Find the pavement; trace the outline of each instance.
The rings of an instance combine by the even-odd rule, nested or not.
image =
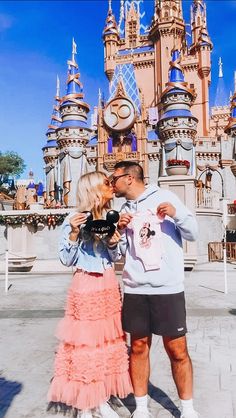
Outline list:
[[[46,412],[46,396],[53,368],[54,354],[57,344],[54,334],[57,323],[62,316],[67,289],[71,279],[72,270],[61,266],[58,260],[37,261],[31,273],[9,273],[9,292],[4,292],[4,267],[0,264],[0,414],[0,418],[48,418],[53,416]],[[227,276],[228,294],[224,293],[225,283],[222,263],[204,263],[197,265],[192,272],[187,272],[185,281],[188,319],[188,345],[194,368],[194,405],[201,418],[232,418],[236,416],[236,264],[227,264]],[[169,361],[163,347],[161,338],[154,335],[151,352],[151,373],[149,389],[149,404],[154,418],[180,417],[178,396],[172,379]],[[128,418],[133,405],[133,399],[131,395],[120,405],[114,399],[114,407],[121,418]]]

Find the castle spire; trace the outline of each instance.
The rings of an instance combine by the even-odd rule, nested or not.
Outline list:
[[[231,114],[229,118],[227,127],[225,129],[225,133],[236,137],[236,70],[234,73],[234,93],[231,99]]]
[[[115,17],[112,12],[111,4],[111,0],[109,0],[109,4],[108,15],[107,15],[105,27],[103,31],[103,36],[105,51],[105,72],[110,82],[114,73],[115,65],[115,56],[117,52],[119,40],[119,36],[117,24],[115,18]]]
[[[51,117],[51,121],[49,125],[48,124],[48,129],[46,135],[56,131],[56,130],[60,125],[62,120],[61,117],[59,109],[60,101],[60,81],[58,76],[57,74],[56,87],[56,91],[55,102],[53,108],[52,116]],[[47,140],[50,141],[50,139]]]
[[[170,63],[169,80],[166,88],[161,97],[163,112],[157,124],[156,132],[162,143],[164,154],[162,155],[167,155],[168,159],[179,159],[188,160],[190,164],[190,171],[192,175],[195,175],[196,166],[195,165],[195,155],[194,146],[197,129],[197,125],[198,119],[191,114],[191,107],[194,97],[194,93],[192,89],[188,88],[188,84],[185,80],[182,68],[180,64],[180,53],[178,49],[172,52],[172,59]],[[163,173],[165,173],[165,161],[162,161],[163,167]]]
[[[61,125],[62,120],[59,108],[60,104],[60,82],[57,74],[56,86],[56,90],[55,103],[53,107],[53,110],[50,124],[48,125],[48,129],[46,133],[47,138],[47,142],[42,149],[43,153],[43,158],[46,165],[44,167],[46,179],[46,195],[47,201],[51,207],[55,206],[55,196],[56,192],[55,188],[56,176],[56,167],[58,156],[57,131]]]
[[[83,101],[84,96],[82,83],[80,81],[80,76],[77,63],[75,57],[77,53],[77,46],[73,37],[72,44],[72,59],[67,61],[68,67],[68,72],[66,92],[65,96],[61,99],[60,110],[62,117],[62,122],[57,131],[57,139],[59,151],[58,164],[58,169],[60,184],[63,189],[63,201],[66,206],[76,206],[76,188],[77,182],[81,175],[85,174],[88,170],[86,151],[86,146],[89,140],[91,130],[88,124],[88,113],[90,109],[88,104]]]
[[[218,64],[219,66],[219,78],[223,78],[223,63],[221,58],[220,56]]]
[[[118,27],[120,36],[123,38],[134,35],[134,31],[136,34],[136,36],[141,35],[147,35],[149,28],[146,21],[146,15],[144,7],[144,0],[134,0],[130,1],[126,0],[120,0],[120,15]]]
[[[62,105],[65,100],[71,99],[75,100],[84,98],[83,90],[83,86],[79,79],[80,75],[78,71],[78,64],[76,63],[75,56],[77,53],[77,46],[73,37],[72,42],[72,59],[67,61],[68,66],[68,70],[67,87],[66,95],[62,99]]]
[[[220,57],[218,62],[219,68],[219,75],[216,93],[215,101],[214,106],[216,107],[220,107],[227,106],[228,104],[228,94],[227,94],[223,76],[223,63],[221,57]]]
[[[204,0],[193,0],[193,2],[191,6],[191,23],[192,37],[193,43],[191,47],[191,49],[196,48],[196,46],[203,45],[209,45],[212,50],[213,46],[207,30],[207,21],[206,4]]]

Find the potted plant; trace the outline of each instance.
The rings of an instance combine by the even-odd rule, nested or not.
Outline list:
[[[166,161],[167,168],[166,166],[166,171],[168,175],[186,175],[188,171],[190,166],[190,162],[188,160],[171,159],[169,160]]]

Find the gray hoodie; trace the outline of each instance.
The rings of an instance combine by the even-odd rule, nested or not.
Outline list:
[[[150,185],[145,190],[136,200],[127,200],[121,208],[121,212],[133,213],[138,212],[144,212],[148,209],[157,208],[162,202],[170,202],[176,209],[176,214],[174,219],[166,216],[162,224],[161,223],[163,253],[160,268],[155,270],[150,270],[146,271],[140,258],[136,257],[134,249],[133,236],[132,230],[127,228],[121,232],[121,239],[117,247],[109,251],[113,260],[118,260],[122,255],[125,256],[125,262],[123,274],[124,289],[125,293],[140,294],[170,294],[182,292],[184,289],[184,263],[182,243],[182,237],[186,240],[192,241],[196,240],[198,229],[196,219],[183,203],[179,199],[175,194],[167,190],[161,189],[154,185]]]

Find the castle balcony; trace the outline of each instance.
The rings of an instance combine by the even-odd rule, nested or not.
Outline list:
[[[196,188],[196,207],[199,209],[211,209],[215,211],[219,211],[221,210],[220,205],[220,193],[216,191],[214,191]]]
[[[140,160],[140,152],[118,152],[114,153],[104,154],[103,159],[103,163],[106,168],[108,171],[112,171],[113,170],[115,165],[117,162],[126,160],[127,161],[132,161],[139,162]]]

